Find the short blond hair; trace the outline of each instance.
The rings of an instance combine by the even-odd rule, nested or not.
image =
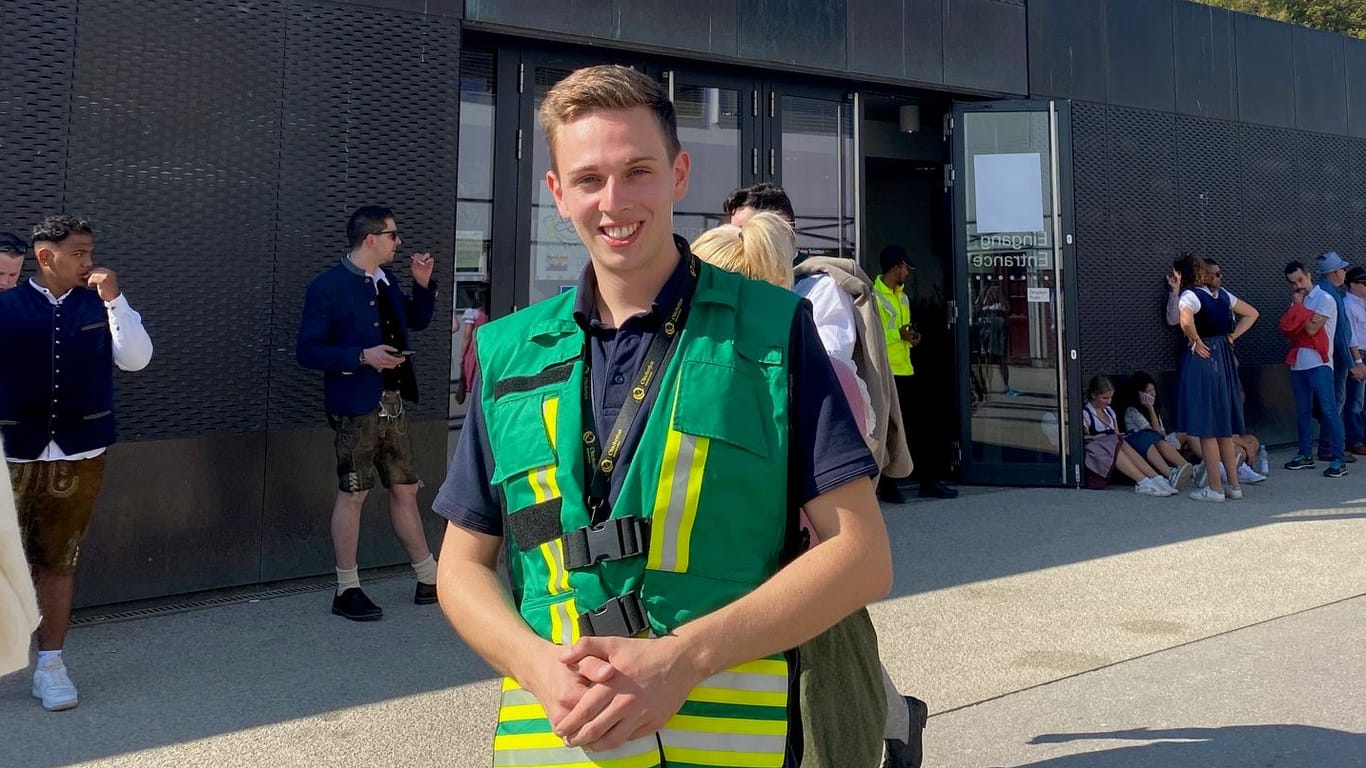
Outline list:
[[[662,131],[669,161],[673,161],[681,150],[674,107],[667,92],[658,81],[631,68],[619,65],[599,65],[576,70],[552,87],[539,109],[538,118],[549,148],[553,165],[555,161],[555,144],[559,128],[586,117],[595,112],[607,110],[626,110],[643,107],[652,112]]]
[[[740,226],[725,224],[705,232],[691,244],[692,251],[701,259],[717,267],[788,289],[793,287],[793,263],[796,252],[795,235],[791,225],[780,216],[769,212],[759,212]]]

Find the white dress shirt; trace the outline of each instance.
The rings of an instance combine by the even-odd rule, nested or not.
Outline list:
[[[851,296],[839,286],[836,280],[827,274],[817,274],[801,280],[795,287],[796,292],[810,302],[817,331],[823,345],[833,362],[844,365],[854,375],[863,403],[867,436],[872,435],[877,422],[872,408],[870,395],[866,383],[858,375],[854,355],[857,339],[854,309]]]

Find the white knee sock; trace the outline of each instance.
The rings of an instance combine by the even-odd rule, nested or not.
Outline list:
[[[62,655],[62,649],[52,651],[38,651],[37,666],[41,668],[50,666],[63,664]]]
[[[353,567],[349,569],[336,568],[337,579],[338,583],[336,594],[341,595],[347,588],[360,588],[360,582],[358,574],[358,567]]]
[[[436,583],[436,564],[432,555],[429,554],[426,559],[421,562],[412,564],[418,583],[432,585]]]

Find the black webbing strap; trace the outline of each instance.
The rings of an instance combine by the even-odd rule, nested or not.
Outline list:
[[[506,519],[506,530],[519,550],[525,552],[560,537],[562,532],[561,521],[561,511],[563,500],[557,497],[524,508],[508,515]]]
[[[624,596],[612,598],[598,610],[581,613],[578,618],[580,636],[613,637],[633,637],[648,629],[649,625],[643,604],[638,593],[631,592]]]
[[[508,394],[531,391],[540,387],[561,383],[569,379],[575,362],[571,360],[550,367],[534,375],[509,377],[496,381],[494,389],[494,400],[499,399]]]
[[[583,362],[582,413],[584,428],[582,440],[587,478],[586,501],[591,520],[597,525],[609,517],[608,499],[610,495],[611,479],[634,421],[675,351],[689,312],[700,269],[696,255],[688,254],[691,280],[659,332],[654,336],[637,380],[621,409],[599,455],[599,437],[596,429],[593,402],[590,341],[586,334],[582,356]]]
[[[567,569],[584,568],[603,561],[618,560],[645,554],[649,547],[649,524],[647,520],[633,516],[611,518],[604,522],[565,533],[563,539],[565,565]]]

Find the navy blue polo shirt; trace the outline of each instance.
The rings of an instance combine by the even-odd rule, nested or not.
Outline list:
[[[794,406],[790,422],[788,498],[792,509],[859,477],[875,477],[879,471],[857,428],[848,403],[816,331],[809,304],[803,300],[793,319],[790,338],[791,395]],[[596,316],[596,280],[590,263],[580,278],[574,315],[589,337],[596,427],[600,433],[610,431],[663,320],[689,285],[686,241],[676,237],[680,253],[679,265],[661,289],[650,311],[626,319],[618,329],[605,326]],[[482,534],[502,536],[504,517],[497,490],[490,482],[494,464],[476,382],[465,424],[447,475],[432,508],[454,524]],[[628,464],[651,404],[646,402],[628,437],[621,461]],[[623,467],[612,474],[611,500],[616,498],[626,474]]]

